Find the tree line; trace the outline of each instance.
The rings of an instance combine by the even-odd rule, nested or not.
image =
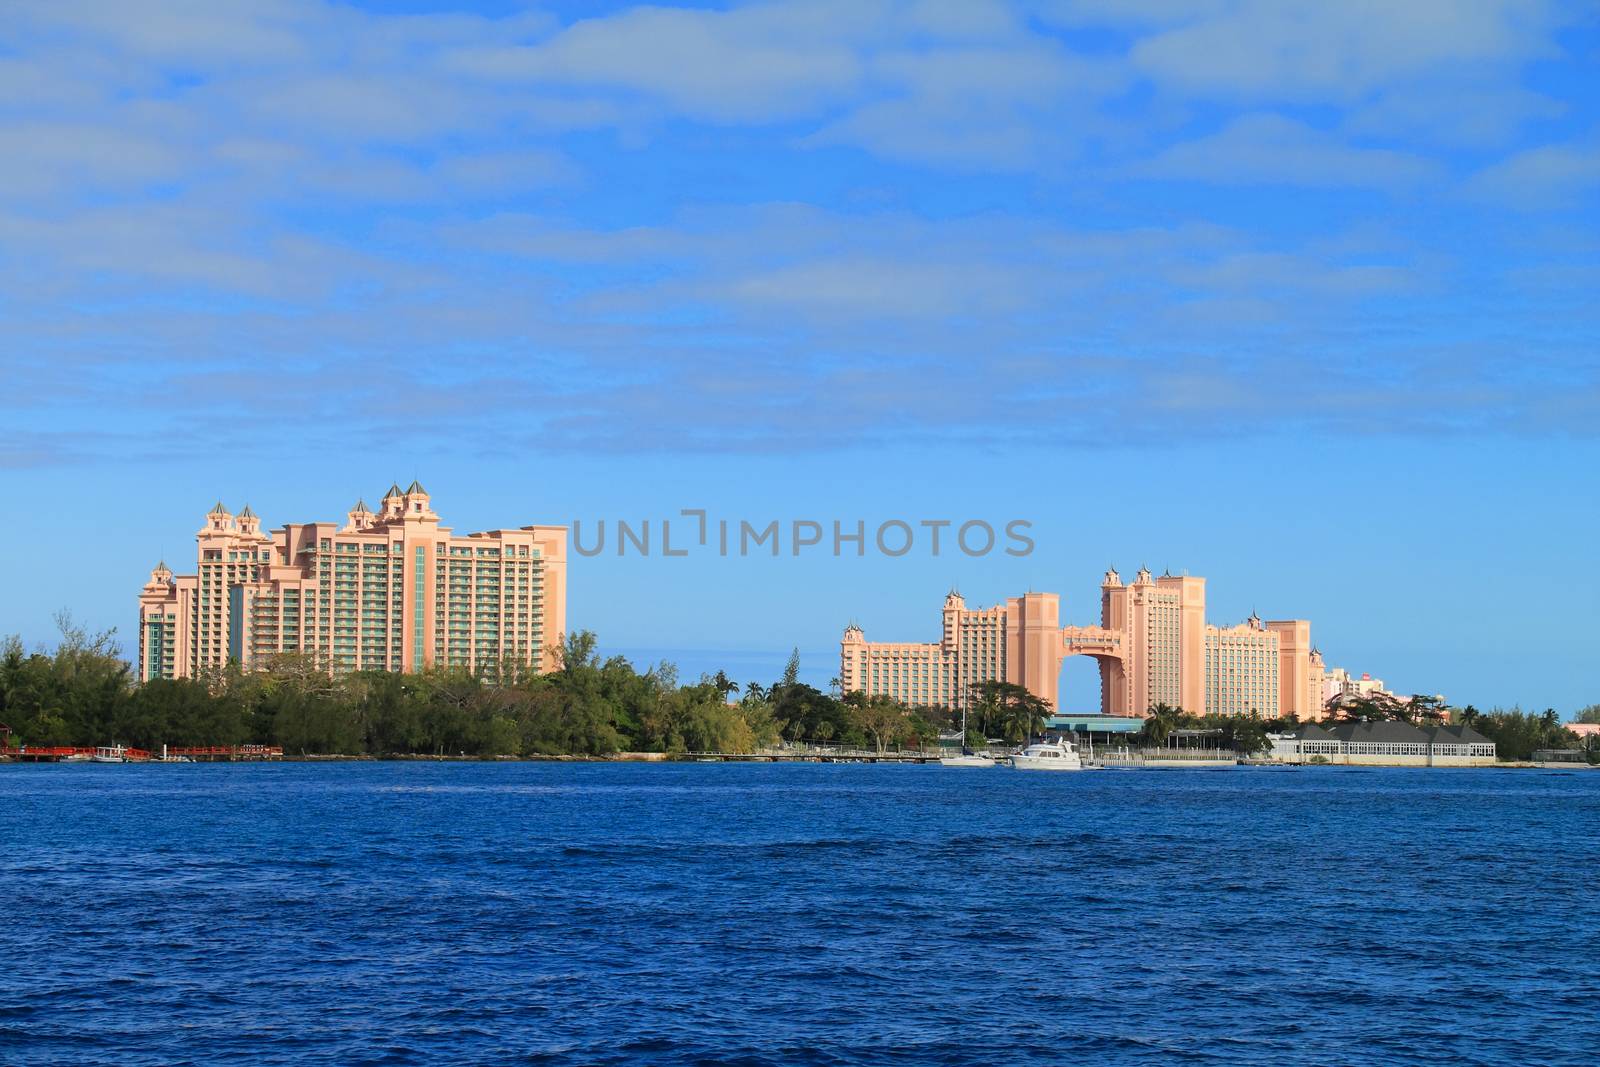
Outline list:
[[[781,743],[830,743],[879,751],[930,744],[962,724],[961,714],[941,707],[914,707],[857,692],[835,696],[800,681],[796,651],[778,681],[738,684],[721,671],[681,685],[674,665],[664,662],[640,671],[622,656],[600,657],[593,633],[579,631],[563,639],[556,669],[540,675],[506,665],[489,678],[461,669],[432,668],[418,673],[362,672],[333,677],[306,657],[281,656],[249,672],[234,666],[201,678],[136,683],[110,632],[90,634],[63,615],[56,649],[27,652],[15,635],[0,642],[0,723],[9,725],[13,744],[86,746],[119,743],[136,747],[276,744],[295,754],[601,755],[622,751],[749,753]],[[1600,762],[1600,745],[1567,731],[1555,711],[1447,709],[1428,696],[1402,701],[1380,694],[1330,703],[1332,718],[1347,721],[1465,722],[1497,743],[1500,759],[1525,760],[1541,749],[1583,749],[1591,762]],[[971,687],[965,744],[982,749],[991,738],[1019,744],[1043,732],[1051,707],[1021,685],[986,680]],[[1135,742],[1153,747],[1173,744],[1178,731],[1200,731],[1199,742],[1250,754],[1269,748],[1268,733],[1292,728],[1297,722],[1249,716],[1200,716],[1161,703],[1152,707]],[[1600,722],[1600,704],[1581,710],[1577,721]]]
[[[1446,708],[1437,697],[1418,695],[1403,700],[1391,694],[1379,693],[1367,696],[1336,699],[1329,702],[1330,716],[1348,721],[1400,721],[1419,726],[1429,726],[1450,723],[1468,726],[1495,743],[1498,759],[1506,761],[1527,761],[1540,751],[1579,750],[1589,762],[1600,762],[1600,745],[1596,745],[1593,738],[1581,738],[1565,726],[1559,713],[1550,707],[1541,712],[1523,711],[1519,706],[1506,709],[1497,707],[1485,712],[1470,704],[1460,709]],[[1577,712],[1574,722],[1600,722],[1600,705],[1592,705]]]
[[[781,742],[826,742],[878,750],[935,741],[949,715],[854,693],[839,699],[800,681],[797,651],[777,681],[739,685],[722,672],[680,685],[675,667],[665,661],[640,672],[623,656],[600,657],[592,632],[568,634],[559,650],[559,668],[542,674],[506,667],[485,677],[460,668],[432,668],[416,673],[360,672],[334,677],[305,656],[279,656],[247,672],[235,666],[195,679],[157,679],[137,685],[110,632],[91,634],[61,617],[61,639],[53,651],[27,652],[17,636],[0,643],[0,720],[12,731],[12,744],[88,746],[117,743],[136,747],[277,744],[290,754],[600,755],[622,751],[748,753]]]
[[[1525,712],[1519,707],[1484,712],[1471,705],[1458,709],[1448,708],[1435,696],[1417,695],[1403,700],[1391,694],[1379,693],[1364,696],[1332,698],[1328,703],[1322,723],[1398,721],[1421,727],[1454,724],[1467,725],[1496,744],[1497,758],[1504,761],[1527,761],[1540,751],[1577,750],[1588,762],[1600,764],[1600,738],[1579,736],[1565,726],[1553,707],[1540,712]],[[1297,716],[1269,719],[1256,715],[1234,716],[1196,715],[1163,703],[1152,706],[1136,740],[1153,748],[1172,744],[1178,731],[1197,731],[1207,747],[1230,748],[1247,756],[1271,748],[1269,734],[1292,731],[1301,721]],[[1600,705],[1591,705],[1577,712],[1574,722],[1600,724]]]

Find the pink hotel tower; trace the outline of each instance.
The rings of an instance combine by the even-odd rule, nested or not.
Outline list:
[[[359,501],[343,523],[288,524],[268,535],[247,505],[236,517],[218,502],[198,532],[197,574],[177,577],[162,562],[139,595],[139,679],[190,677],[220,669],[236,659],[246,669],[275,654],[305,654],[334,674],[358,670],[413,671],[436,665],[492,672],[508,661],[547,670],[565,628],[567,527],[533,526],[460,535],[441,525],[422,486],[414,481],[406,491],[391,486],[375,514]]]
[[[941,640],[931,643],[867,642],[859,625],[848,626],[841,643],[841,689],[888,695],[905,704],[959,707],[969,699],[971,683],[994,679],[1020,684],[1059,710],[1058,681],[1063,659],[1082,654],[1098,660],[1101,682],[1101,713],[1120,716],[1145,716],[1153,705],[1163,703],[1193,712],[1315,719],[1322,717],[1323,660],[1310,641],[1310,623],[1303,620],[1263,621],[1253,615],[1247,622],[1227,628],[1205,624],[1205,579],[1166,575],[1155,578],[1144,568],[1128,586],[1113,569],[1104,574],[1100,626],[1061,626],[1057,594],[1030,592],[988,609],[968,610],[960,593],[949,593],[943,607]]]

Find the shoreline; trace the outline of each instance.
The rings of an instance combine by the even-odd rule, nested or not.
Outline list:
[[[567,754],[504,755],[396,754],[299,754],[263,759],[257,758],[192,760],[188,763],[233,764],[298,763],[686,763],[775,763],[880,764],[922,766],[937,765],[941,755],[921,752],[855,753],[848,754],[767,752],[747,753],[694,753],[624,752],[605,755]],[[1432,766],[1364,764],[1308,764],[1241,758],[1235,761],[1170,759],[1145,762],[1116,761],[1088,766],[1085,770],[1220,770],[1236,768],[1283,770],[1323,769],[1464,771],[1522,770],[1600,771],[1600,765],[1574,762],[1507,761],[1475,766]],[[0,765],[60,765],[61,760],[30,760],[0,755]],[[178,765],[178,761],[150,759],[108,765]]]

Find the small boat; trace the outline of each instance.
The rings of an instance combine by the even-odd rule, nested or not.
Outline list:
[[[97,747],[92,758],[93,762],[100,763],[122,763],[127,762],[126,751],[123,745],[103,746]]]
[[[940,765],[946,767],[992,767],[996,764],[995,760],[987,756],[978,755],[964,743],[967,735],[967,709],[963,705],[962,712],[961,732],[963,740],[961,755],[940,758]]]
[[[1022,752],[1011,756],[1011,766],[1018,769],[1061,771],[1077,771],[1084,767],[1075,746],[1068,741],[1053,742],[1042,742],[1029,745]]]
[[[993,758],[975,753],[969,748],[963,747],[962,754],[957,756],[942,757],[939,762],[941,766],[950,767],[994,767],[997,763]]]

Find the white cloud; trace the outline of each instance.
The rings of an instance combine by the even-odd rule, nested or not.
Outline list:
[[[1438,144],[1478,148],[1502,146],[1530,122],[1557,119],[1568,110],[1561,101],[1517,86],[1464,83],[1460,78],[1430,83],[1399,87],[1351,110],[1340,124],[1345,133],[1360,137],[1376,137],[1416,144]]]
[[[872,59],[869,76],[888,96],[862,104],[803,140],[806,145],[853,144],[887,157],[958,167],[1001,170],[1037,167],[1074,153],[1086,129],[1094,125],[1093,110],[1102,99],[1125,86],[1124,76],[1114,62],[1077,57],[1057,45],[1023,39],[1010,39],[980,47],[946,47],[888,52]]]
[[[1325,256],[1275,251],[1249,251],[1228,254],[1213,260],[1174,270],[1172,278],[1194,289],[1224,294],[1291,295],[1296,297],[1307,294],[1332,298],[1365,297],[1406,291],[1418,285],[1414,272],[1407,266],[1386,263],[1332,262]]]
[[[231,105],[268,128],[301,132],[346,143],[420,143],[446,136],[480,135],[494,128],[503,110],[487,106],[480,94],[427,75],[383,69],[359,73],[308,73],[290,80],[267,79],[232,84],[228,90]]]
[[[771,120],[814,113],[816,107],[848,96],[860,82],[862,67],[854,39],[876,21],[868,5],[832,2],[814,5],[762,4],[725,12],[638,7],[616,15],[577,22],[546,41],[528,46],[492,46],[458,49],[444,60],[448,70],[471,76],[527,84],[567,84],[653,96],[677,112],[712,121]]]
[[[1134,64],[1160,82],[1190,92],[1281,100],[1352,100],[1388,84],[1449,66],[1516,63],[1551,51],[1548,38],[1554,5],[1516,0],[1407,0],[1397,3],[1392,0],[1241,0],[1224,5],[1208,3],[1193,5],[1191,16],[1138,41],[1131,52]]]
[[[1411,192],[1446,190],[1448,166],[1393,144],[1495,144],[1553,113],[1539,96],[1504,90],[1516,62],[1544,47],[1537,8],[1522,32],[1502,5],[1465,12],[1440,35],[1435,2],[1346,9],[1246,2],[1073,4],[1067,15],[1108,31],[1088,56],[1008,5],[963,0],[768,2],[715,10],[636,8],[562,27],[553,17],[396,16],[313,0],[176,0],[123,6],[65,0],[8,7],[8,54],[0,60],[0,294],[0,345],[11,404],[26,396],[31,440],[92,410],[136,410],[180,448],[205,443],[207,430],[291,421],[307,434],[386,424],[414,402],[416,426],[470,443],[509,431],[626,450],[637,431],[703,448],[736,441],[772,448],[905,436],[908,409],[949,414],[945,431],[981,437],[994,413],[1032,412],[1085,433],[1128,435],[1152,424],[1143,397],[1168,386],[1192,400],[1185,433],[1222,411],[1294,428],[1320,416],[1303,383],[1370,387],[1343,354],[1325,374],[1317,356],[1356,349],[1392,356],[1398,397],[1470,400],[1416,351],[1417,333],[1459,321],[1425,303],[1451,266],[1418,250],[1419,236],[1366,197],[1336,202],[1340,219],[1255,220],[1237,193],[1127,185],[1126,176]],[[1512,155],[1474,180],[1483,197],[1569,204],[1596,181],[1593,145],[1568,140]],[[1546,274],[1538,299],[1563,311],[1545,332],[1576,334],[1587,274]],[[1314,125],[1272,111],[1282,99],[1358,104],[1318,109]],[[1335,240],[1355,213],[1385,237]],[[1498,322],[1525,347],[1543,323]],[[1174,146],[1173,134],[1204,122],[1221,132]],[[728,412],[730,391],[751,399],[761,418]],[[285,412],[285,381],[317,407]],[[24,446],[0,462],[41,462],[47,451]],[[1405,222],[1429,205],[1407,195]],[[1509,363],[1502,348],[1473,366]],[[531,407],[559,414],[530,425]],[[861,152],[809,153],[823,143]]]
[[[1593,200],[1600,196],[1600,140],[1584,143],[1550,144],[1522,151],[1483,170],[1472,178],[1469,189],[1476,196],[1514,207],[1529,209],[1566,207],[1585,198]]]
[[[279,64],[303,59],[311,53],[311,43],[304,31],[307,23],[319,21],[329,9],[311,0],[172,0],[143,4],[102,3],[97,0],[21,0],[8,6],[7,18],[16,26],[30,26],[52,34],[75,33],[106,44],[120,53],[146,62],[171,63],[194,69],[217,70],[243,64]]]
[[[1234,120],[1216,134],[1180,143],[1131,169],[1136,176],[1166,179],[1195,180],[1231,184],[1281,184],[1317,187],[1390,188],[1414,187],[1438,175],[1438,166],[1419,156],[1394,150],[1350,146],[1335,136],[1277,114],[1252,114]]]
[[[576,180],[580,169],[564,154],[548,150],[523,148],[459,154],[445,157],[434,168],[438,176],[455,188],[484,192],[499,192],[525,190],[536,187],[565,184]]]
[[[1036,303],[1039,277],[1019,266],[993,262],[930,262],[904,258],[840,257],[805,262],[768,271],[758,271],[709,288],[705,296],[714,300],[725,299],[756,308],[789,308],[817,314],[882,321],[908,317],[926,320],[937,317],[998,316],[1016,312]]]
[[[32,198],[44,196],[53,197],[84,190],[130,192],[155,183],[171,181],[183,174],[187,154],[182,148],[133,130],[103,123],[63,121],[0,122],[0,159],[7,161],[0,169],[0,189],[11,195]]]

